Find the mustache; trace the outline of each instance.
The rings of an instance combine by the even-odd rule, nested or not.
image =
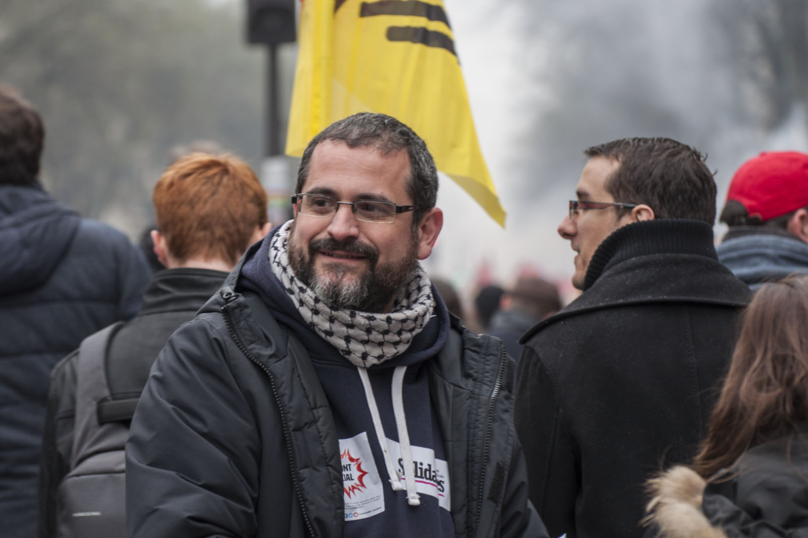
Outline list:
[[[349,253],[362,255],[367,257],[371,264],[375,263],[379,256],[378,250],[371,246],[360,242],[354,239],[340,241],[330,237],[320,239],[311,241],[309,245],[309,252],[310,256],[320,250],[337,250]]]

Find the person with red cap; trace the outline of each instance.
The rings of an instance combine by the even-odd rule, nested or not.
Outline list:
[[[730,227],[721,244],[716,250],[720,261],[755,291],[766,282],[777,280],[794,273],[808,273],[808,154],[794,151],[779,152],[765,152],[745,162],[736,172],[731,182],[725,206],[719,219]]]

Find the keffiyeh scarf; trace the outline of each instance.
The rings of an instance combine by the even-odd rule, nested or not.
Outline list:
[[[321,337],[336,348],[339,352],[356,366],[364,368],[384,362],[404,353],[432,316],[435,304],[428,276],[419,265],[408,284],[400,291],[394,302],[393,311],[389,313],[370,313],[351,310],[335,310],[326,305],[312,290],[296,277],[288,261],[288,242],[292,220],[280,228],[270,243],[269,260],[272,272],[280,281],[306,323]]]

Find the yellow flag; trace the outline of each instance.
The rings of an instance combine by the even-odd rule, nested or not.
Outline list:
[[[495,221],[504,226],[505,216],[479,146],[460,65],[455,51],[452,32],[441,0],[303,0],[300,19],[299,52],[286,149],[287,154],[300,157],[311,139],[331,123],[358,112],[370,111],[393,116],[409,126],[425,140],[439,170],[447,174],[477,201]]]

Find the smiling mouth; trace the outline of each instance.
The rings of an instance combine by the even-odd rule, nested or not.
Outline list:
[[[342,251],[335,251],[319,250],[318,252],[323,255],[331,258],[338,259],[363,260],[367,259],[367,256],[361,254],[344,252]]]

